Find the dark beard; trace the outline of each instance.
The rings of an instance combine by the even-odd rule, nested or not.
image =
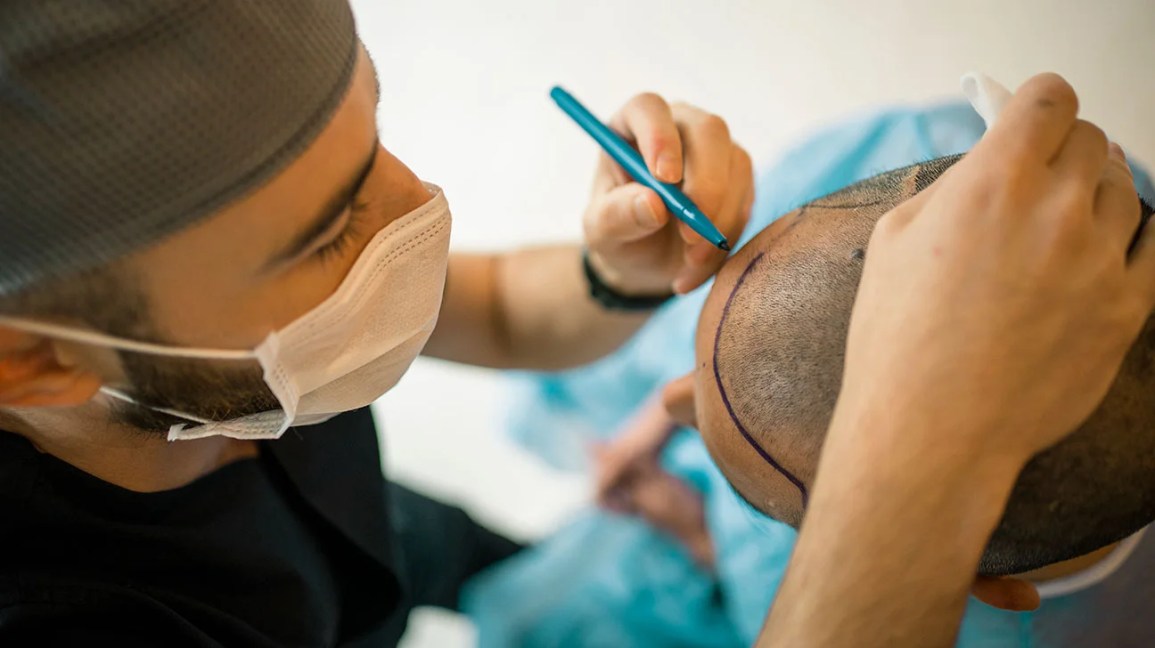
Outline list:
[[[126,374],[133,386],[125,392],[140,403],[180,411],[206,420],[224,421],[259,412],[280,409],[280,404],[264,382],[262,370],[255,360],[227,361],[161,357],[130,352],[119,352]],[[147,408],[143,405],[117,400],[112,403],[111,414],[113,422],[126,424],[149,434],[166,434],[172,425],[184,424],[189,428],[197,427],[197,423]]]

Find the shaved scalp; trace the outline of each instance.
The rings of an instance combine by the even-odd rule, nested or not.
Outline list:
[[[794,485],[805,500],[840,389],[847,332],[869,238],[877,219],[912,194],[929,186],[962,156],[951,156],[882,174],[807,204],[786,227],[774,230],[772,239],[751,242],[762,252],[753,255],[726,302],[713,346],[714,378],[732,424],[759,455]],[[1021,573],[1092,552],[1128,536],[1155,520],[1155,347],[1155,321],[1149,319],[1101,406],[1066,440],[1034,457],[1022,470],[1004,514],[981,559],[980,574],[993,575]],[[1152,207],[1143,203],[1143,223],[1151,217]],[[800,515],[783,520],[798,526]]]

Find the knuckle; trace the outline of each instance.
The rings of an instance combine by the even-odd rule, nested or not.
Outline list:
[[[722,205],[726,194],[726,190],[725,186],[718,182],[706,182],[695,185],[687,191],[696,203],[709,213],[714,212]]]
[[[670,102],[670,109],[677,119],[682,122],[691,123],[704,113],[701,109],[693,105],[683,101]]]
[[[751,157],[747,151],[741,146],[735,145],[733,148],[733,158],[736,168],[741,174],[746,175],[751,174],[753,170],[753,162]]]
[[[664,100],[661,96],[654,92],[647,91],[636,94],[628,103],[631,107],[642,110],[657,107],[663,107],[666,105]]]
[[[730,133],[728,125],[724,119],[717,115],[712,113],[705,113],[700,117],[696,126],[705,136],[730,141]]]
[[[582,224],[584,234],[589,241],[600,241],[604,236],[607,223],[614,219],[614,211],[612,207],[604,204],[593,205],[585,212]]]
[[[1101,146],[1105,155],[1107,147],[1108,139],[1104,130],[1095,124],[1085,120],[1079,119],[1076,124],[1076,129],[1081,132],[1081,136]]]
[[[1095,187],[1082,182],[1066,182],[1052,192],[1060,213],[1068,217],[1079,216],[1085,216],[1090,213],[1095,193]]]
[[[1037,227],[1044,227],[1050,231],[1050,239],[1064,247],[1081,241],[1091,234],[1089,230],[1092,224],[1089,199],[1074,192],[1070,192],[1049,203],[1047,209],[1033,209],[1033,215],[1039,218]],[[1030,209],[1035,206],[1031,205],[1025,208]]]
[[[1104,171],[1102,181],[1119,188],[1126,188],[1132,193],[1135,200],[1138,201],[1138,196],[1135,185],[1135,180],[1131,170],[1126,162],[1111,157],[1108,161]]]
[[[1134,185],[1127,176],[1123,175],[1118,169],[1107,166],[1098,181],[1096,190],[1102,195],[1125,194],[1132,190]]]

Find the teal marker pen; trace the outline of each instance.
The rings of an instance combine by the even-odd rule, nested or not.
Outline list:
[[[702,237],[720,249],[727,251],[731,249],[725,237],[705,215],[676,185],[660,182],[650,173],[640,153],[590,113],[581,103],[560,87],[554,87],[549,94],[560,108],[596,141],[633,179],[656,192],[673,215],[683,221]]]

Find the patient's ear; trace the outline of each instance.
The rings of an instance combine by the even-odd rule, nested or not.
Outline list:
[[[0,326],[0,407],[65,406],[79,405],[88,401],[98,390],[103,382],[98,375],[78,366],[70,366],[61,362],[53,342],[44,337]]]
[[[672,419],[681,425],[697,428],[697,422],[694,392],[694,374],[691,372],[665,385],[662,391],[662,401],[665,408]]]
[[[1029,611],[1037,609],[1041,603],[1040,597],[1034,585],[1027,581],[1011,577],[1005,577],[1001,578],[978,576],[972,585],[971,593],[974,597],[990,606],[1009,611]]]

